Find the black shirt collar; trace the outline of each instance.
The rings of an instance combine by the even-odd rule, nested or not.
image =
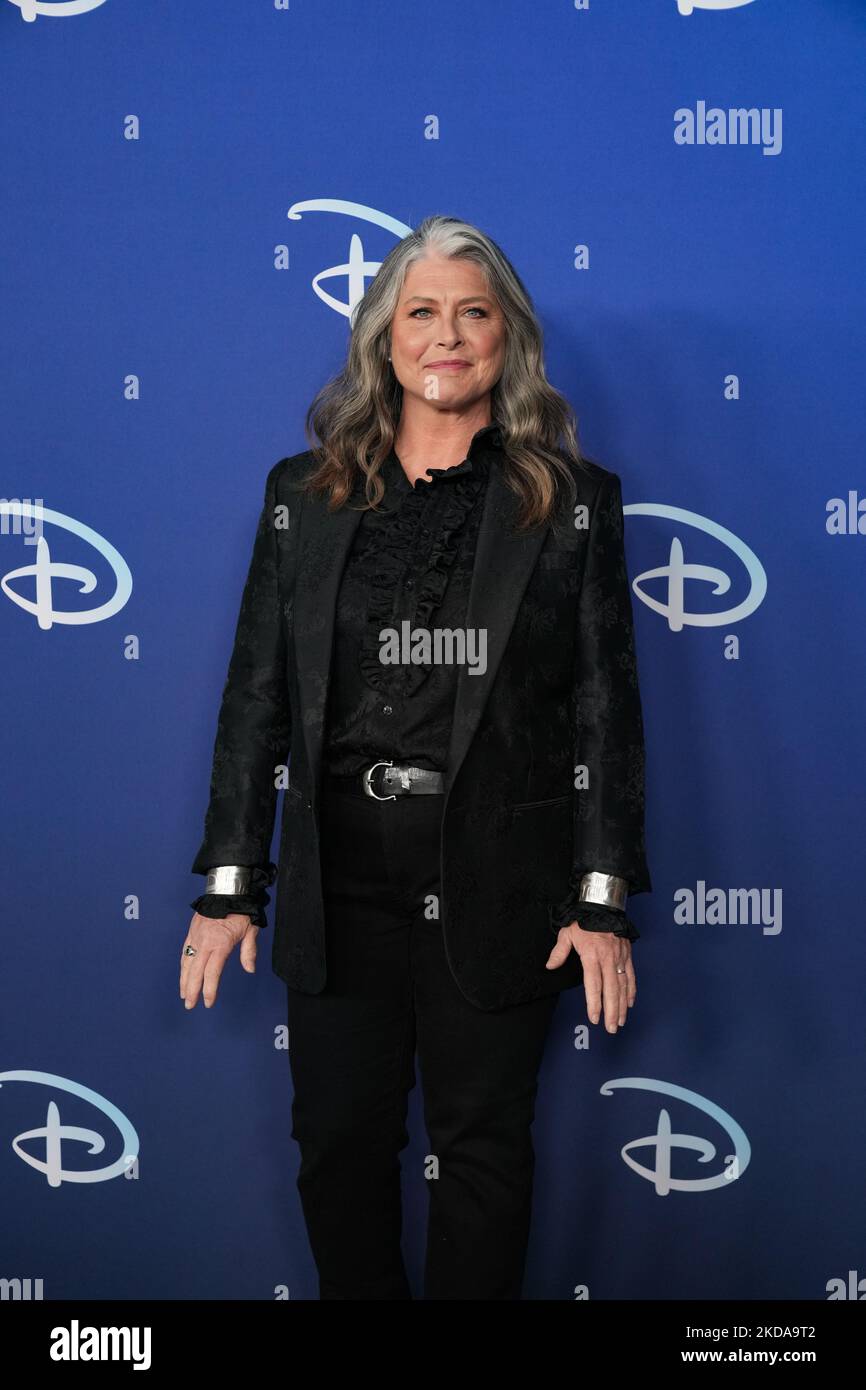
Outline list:
[[[500,426],[494,421],[478,430],[473,436],[465,458],[460,462],[445,469],[433,467],[429,469],[411,484],[405,473],[393,447],[384,463],[382,470],[386,482],[402,483],[406,488],[415,488],[419,483],[423,486],[440,485],[456,481],[470,474],[477,474],[483,477],[487,471],[491,452],[502,449],[502,436]]]

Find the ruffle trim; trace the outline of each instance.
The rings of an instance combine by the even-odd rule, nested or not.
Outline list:
[[[578,902],[577,890],[573,890],[557,904],[549,908],[549,917],[551,930],[556,933],[576,920],[581,929],[590,931],[609,932],[632,941],[639,939],[640,934],[624,910],[597,904]]]
[[[253,867],[248,893],[241,895],[215,894],[202,894],[189,905],[200,915],[215,919],[221,919],[232,914],[248,915],[253,925],[264,929],[268,925],[264,910],[270,901],[270,896],[266,890],[275,881],[278,866],[270,862],[265,869],[260,866]]]
[[[438,485],[447,486],[448,498],[430,553],[426,570],[416,589],[416,604],[412,627],[425,628],[442,601],[457,551],[457,538],[477,498],[483,479],[483,472],[476,459],[469,469],[464,462],[444,471],[449,477],[419,478],[405,498],[388,534],[387,545],[383,547],[381,535],[374,529],[358,560],[362,570],[368,573],[370,593],[364,637],[360,644],[358,662],[367,685],[378,691],[393,692],[396,678],[405,694],[411,694],[423,683],[432,668],[430,663],[414,663],[397,667],[382,664],[380,654],[382,629],[391,625],[394,594],[415,546],[421,511],[431,488]],[[457,486],[453,483],[454,474],[460,474]]]

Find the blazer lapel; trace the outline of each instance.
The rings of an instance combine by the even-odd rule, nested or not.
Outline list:
[[[543,527],[528,535],[512,531],[520,501],[506,484],[493,454],[478,535],[465,626],[487,632],[487,667],[482,674],[470,676],[466,665],[458,667],[454,712],[446,768],[446,788],[450,788],[469,747],[503,655],[525,589],[549,529]],[[314,799],[318,796],[337,599],[342,573],[362,512],[347,505],[330,513],[324,500],[307,498],[301,509],[294,602],[294,640],[303,730]]]
[[[483,674],[469,676],[467,665],[459,666],[450,742],[445,770],[446,792],[451,788],[474,735],[508,641],[522,598],[549,529],[543,526],[530,533],[518,534],[512,530],[519,508],[519,500],[505,482],[500,468],[492,455],[490,473],[479,530],[465,626],[487,631],[487,665]]]

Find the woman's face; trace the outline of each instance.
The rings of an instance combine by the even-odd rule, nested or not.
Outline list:
[[[436,255],[415,262],[408,270],[391,327],[391,352],[393,369],[406,397],[455,409],[467,408],[486,397],[502,374],[505,351],[505,324],[499,305],[489,294],[481,268],[473,261]]]

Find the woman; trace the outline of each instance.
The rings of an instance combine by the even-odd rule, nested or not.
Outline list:
[[[294,1137],[302,1150],[298,1183],[323,1299],[410,1299],[401,1252],[400,1153],[417,1050],[429,1141],[430,1210],[424,1296],[429,1299],[519,1299],[528,1237],[534,1154],[530,1135],[541,1055],[560,990],[583,983],[590,1020],[616,1033],[636,995],[626,894],[651,890],[644,845],[644,746],[618,476],[579,456],[573,414],[544,376],[541,331],[527,291],[499,247],[474,226],[437,215],[392,249],[356,309],[346,367],[317,396],[306,417],[321,446],[279,462],[270,472],[219,717],[205,836],[192,870],[209,876],[183,945],[180,988],[187,1007],[213,1003],[224,962],[238,944],[243,967],[252,971],[268,888],[278,876],[273,967],[287,985]],[[269,862],[277,789],[285,787],[278,866]]]

